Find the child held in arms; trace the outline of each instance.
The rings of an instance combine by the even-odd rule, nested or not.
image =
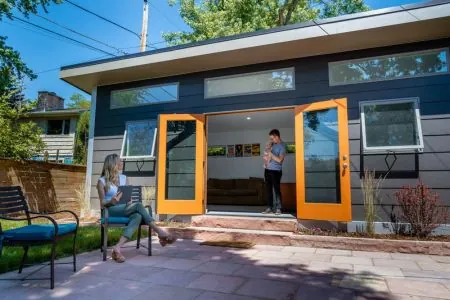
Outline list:
[[[269,159],[269,154],[271,151],[273,144],[273,142],[269,140],[266,144],[263,157],[264,164],[264,168],[267,168],[267,166],[269,162],[270,158]]]

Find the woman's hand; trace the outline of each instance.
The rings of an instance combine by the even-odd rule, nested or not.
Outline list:
[[[118,192],[115,196],[112,197],[110,203],[114,205],[116,205],[120,200],[123,194],[122,192]]]

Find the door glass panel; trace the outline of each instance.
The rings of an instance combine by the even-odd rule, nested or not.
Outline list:
[[[340,194],[340,179],[339,156],[338,123],[338,117],[337,108],[331,108],[322,110],[303,112],[304,144],[305,182],[305,203],[341,203]]]
[[[193,121],[167,121],[167,128],[166,166],[166,177],[165,198],[168,200],[195,200],[195,172],[196,150],[196,121],[192,120]]]

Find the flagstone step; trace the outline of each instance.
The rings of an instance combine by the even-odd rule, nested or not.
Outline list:
[[[212,215],[214,216],[207,216],[203,215],[193,217],[192,222],[192,226],[195,227],[221,228],[236,229],[255,230],[264,231],[287,232],[296,232],[298,223],[296,219],[294,218],[285,219],[281,218],[246,217],[220,216]]]
[[[180,238],[185,239],[209,241],[221,241],[250,242],[261,245],[290,246],[338,249],[367,251],[420,254],[450,256],[450,242],[430,241],[400,240],[396,240],[364,238],[305,235],[291,232],[245,229],[226,228],[196,227],[185,227],[187,228],[166,227],[170,232]]]

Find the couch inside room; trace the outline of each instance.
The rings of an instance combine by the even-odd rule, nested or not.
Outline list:
[[[234,205],[257,206],[262,206],[266,205],[266,201],[264,184],[264,180],[261,178],[235,179],[216,179],[210,178],[207,183],[207,203],[214,205]]]

